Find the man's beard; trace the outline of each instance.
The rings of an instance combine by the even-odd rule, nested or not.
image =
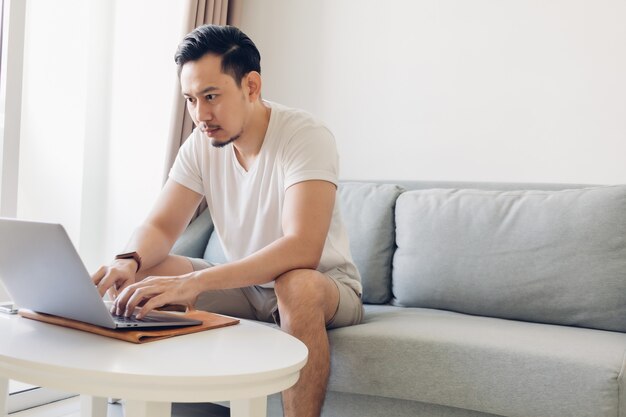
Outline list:
[[[200,129],[210,141],[211,145],[217,148],[222,148],[235,141],[240,137],[243,132],[241,131],[236,135],[224,142],[220,142],[216,140],[210,136],[205,133],[213,127],[218,128],[220,126],[210,126],[205,123],[206,122],[202,122],[197,125]]]
[[[221,142],[214,140],[213,138],[209,138],[211,139],[210,141],[212,146],[218,148],[222,148],[237,140],[241,135],[241,133],[240,133],[223,142]]]

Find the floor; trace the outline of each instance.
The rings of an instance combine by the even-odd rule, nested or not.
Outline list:
[[[27,410],[10,414],[10,417],[80,417],[80,402],[79,397],[74,397],[69,399],[55,402]],[[219,406],[214,404],[174,404],[172,408],[172,417],[228,417],[230,414],[228,408]],[[123,417],[123,404],[109,404],[107,417]]]

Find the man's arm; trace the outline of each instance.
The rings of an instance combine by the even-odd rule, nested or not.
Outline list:
[[[131,286],[121,294],[116,301],[119,311],[131,312],[145,299],[149,299],[138,314],[140,318],[153,309],[166,304],[191,304],[201,292],[218,289],[243,287],[268,283],[286,272],[296,269],[316,269],[320,261],[332,217],[336,194],[336,186],[328,181],[313,180],[295,184],[286,190],[282,218],[283,236],[264,248],[241,260],[177,277],[153,277]]]
[[[239,261],[206,270],[207,277],[212,271],[216,277],[206,281],[204,291],[212,289],[231,288],[268,283],[284,273],[294,269],[316,269],[320,261],[332,217],[336,194],[336,186],[330,182],[313,180],[301,182],[293,185],[286,190],[282,218],[283,236],[264,248]]]
[[[144,222],[134,232],[126,247],[126,251],[137,251],[142,258],[142,269],[148,269],[162,262],[167,256],[176,240],[185,229],[202,199],[201,195],[169,179],[161,192],[152,210]],[[137,271],[137,263],[131,259],[116,260],[109,266],[102,266],[91,278],[98,286],[99,291],[102,296],[111,287],[120,290],[135,282],[135,275]]]

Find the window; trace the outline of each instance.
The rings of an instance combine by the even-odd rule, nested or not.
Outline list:
[[[24,31],[26,19],[26,1],[20,0],[0,0],[0,23],[0,216],[9,217],[15,217],[17,212],[17,190],[22,93],[23,53],[24,49]],[[8,411],[12,412],[68,397],[69,394],[60,393],[10,380],[9,387]],[[0,284],[0,302],[9,298]]]

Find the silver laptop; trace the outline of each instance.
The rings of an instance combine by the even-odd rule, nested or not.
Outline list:
[[[17,306],[38,312],[59,316],[112,329],[127,328],[184,326],[201,324],[203,322],[173,315],[153,312],[140,320],[112,315],[100,295],[64,228],[59,224],[46,223],[0,218],[0,279]]]

